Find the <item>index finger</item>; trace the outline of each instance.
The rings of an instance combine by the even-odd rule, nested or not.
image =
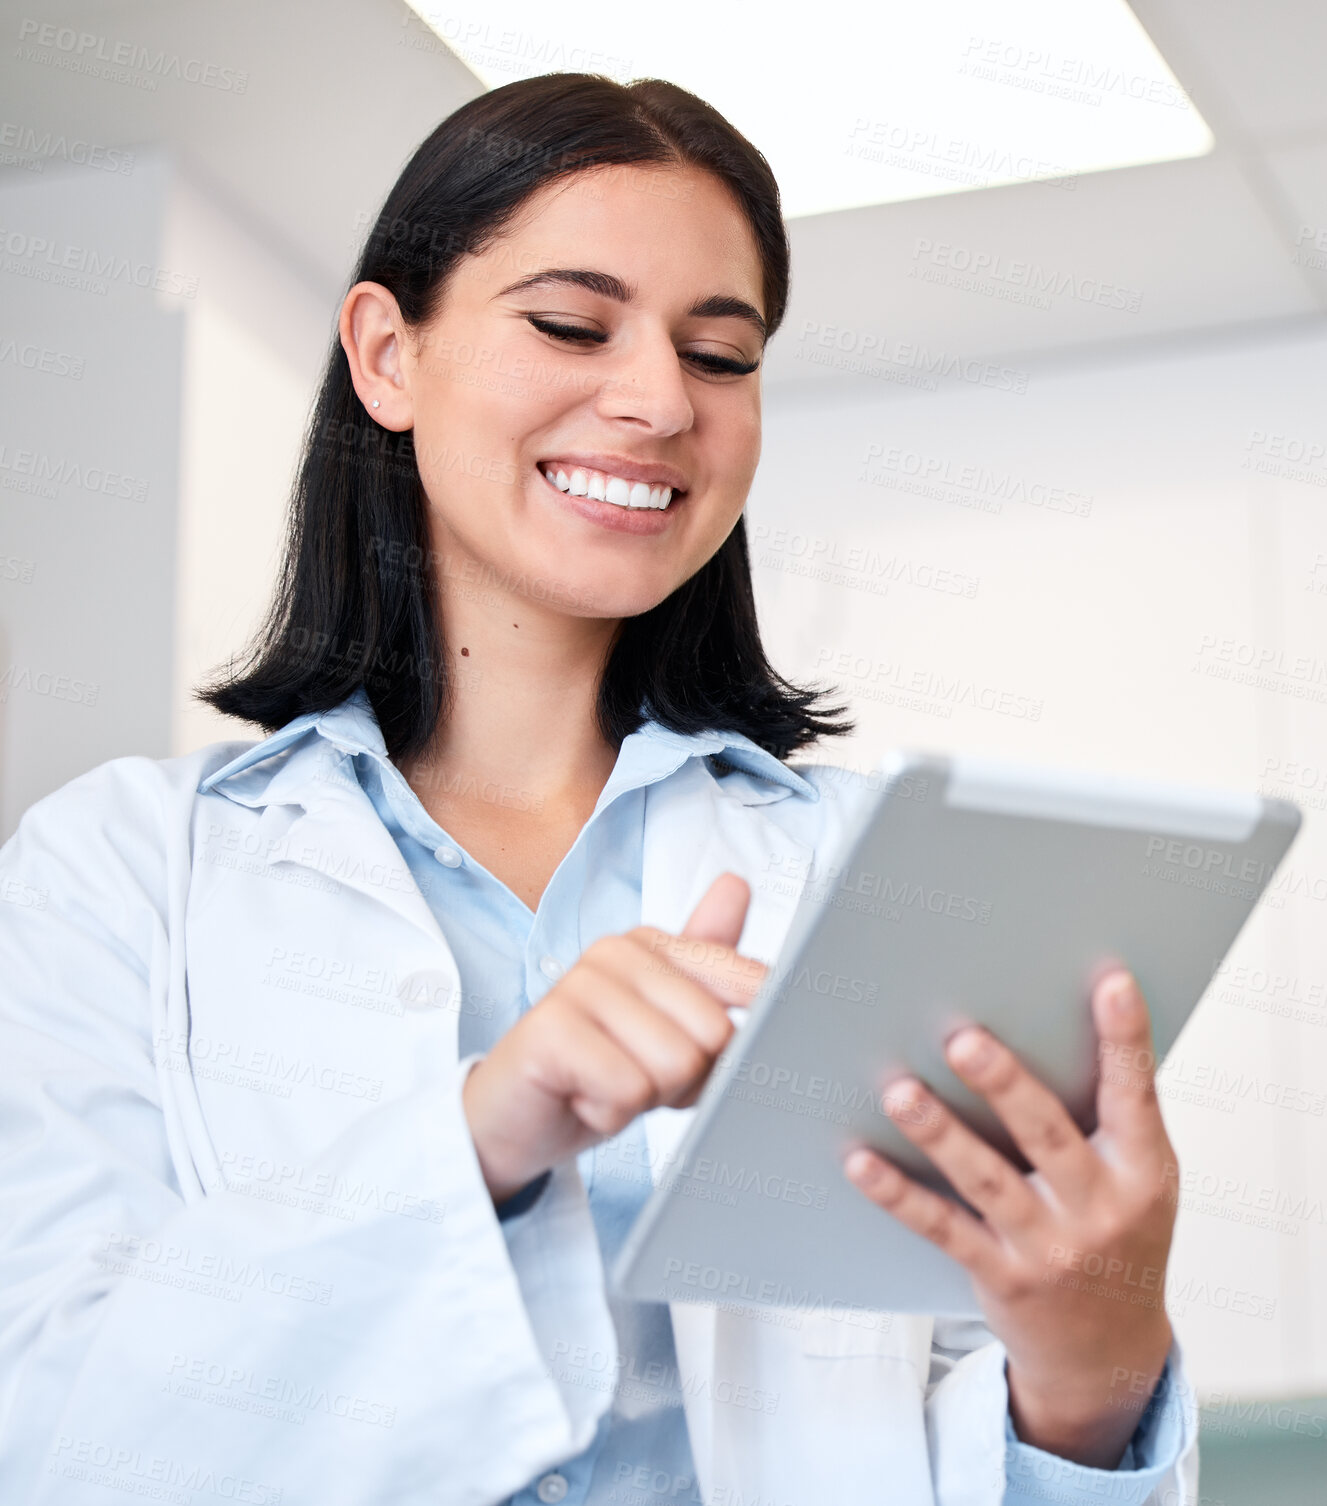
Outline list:
[[[672,968],[700,984],[728,1006],[748,1006],[759,992],[768,970],[764,963],[742,955],[724,943],[697,937],[672,935],[655,927],[642,925],[627,934],[646,947],[661,965]]]
[[[1135,980],[1128,971],[1116,970],[1100,980],[1093,992],[1092,1006],[1100,1040],[1097,1106],[1099,1128],[1113,1140],[1130,1147],[1154,1146],[1166,1136],[1155,1084],[1156,1061],[1148,1009]]]

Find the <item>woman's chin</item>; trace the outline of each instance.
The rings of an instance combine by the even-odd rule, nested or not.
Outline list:
[[[618,619],[637,616],[649,611],[669,594],[669,590],[623,590],[621,583],[589,582],[568,581],[557,598],[550,597],[550,604],[559,605],[570,615],[608,619]]]
[[[528,570],[513,562],[504,572],[516,596],[523,596],[544,608],[571,616],[587,618],[619,619],[647,612],[664,600],[681,583],[672,571],[665,575],[657,570],[566,570],[556,573],[547,569],[548,561],[557,559],[557,551],[551,551],[542,557],[543,570],[532,560]]]

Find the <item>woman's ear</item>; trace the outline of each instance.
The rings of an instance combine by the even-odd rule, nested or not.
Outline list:
[[[351,288],[344,299],[339,316],[339,336],[349,364],[352,382],[362,404],[377,424],[399,433],[414,427],[413,403],[401,357],[401,341],[404,324],[394,294],[377,282],[360,281]]]

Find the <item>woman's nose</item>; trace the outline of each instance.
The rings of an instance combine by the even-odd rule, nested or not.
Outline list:
[[[694,421],[694,411],[687,390],[681,360],[669,339],[652,340],[638,344],[605,379],[597,400],[601,416],[636,421],[655,433],[670,434],[688,430]]]

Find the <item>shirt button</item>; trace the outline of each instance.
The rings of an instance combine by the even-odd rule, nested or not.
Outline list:
[[[560,979],[564,974],[565,970],[560,962],[553,956],[547,954],[540,959],[539,966],[542,973],[551,980]],[[560,1500],[561,1496],[546,1499]],[[548,1480],[556,1477],[549,1475]]]
[[[567,1494],[569,1487],[567,1479],[558,1472],[552,1472],[541,1478],[536,1486],[536,1493],[540,1502],[551,1503],[561,1502]]]
[[[436,849],[434,855],[437,860],[445,866],[452,868],[460,866],[462,860],[458,851],[452,847],[444,846]]]

